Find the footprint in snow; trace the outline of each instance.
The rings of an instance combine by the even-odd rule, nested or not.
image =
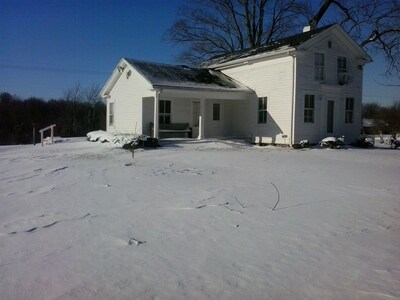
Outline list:
[[[131,247],[133,244],[137,246],[142,245],[140,244],[144,244],[147,242],[145,241],[141,241],[134,239],[136,238],[131,238],[128,243]]]

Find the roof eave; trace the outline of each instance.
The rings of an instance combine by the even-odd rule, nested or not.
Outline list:
[[[108,79],[106,83],[100,92],[100,97],[104,99],[108,99],[110,97],[110,93],[113,88],[120,77],[121,77],[122,73],[118,71],[118,67],[125,65],[126,68],[127,63],[125,59],[123,58],[122,58],[114,69],[113,73],[111,75]]]
[[[254,91],[246,87],[242,88],[226,88],[220,87],[222,88],[214,87],[216,88],[209,87],[205,87],[185,86],[173,85],[157,84],[153,84],[153,88],[154,90],[165,89],[178,90],[176,89],[183,90],[188,90],[197,91],[202,92],[200,91],[217,92],[234,92],[249,93],[249,94],[253,92]]]
[[[334,25],[328,28],[322,32],[318,34],[318,35],[311,38],[302,44],[298,46],[299,51],[300,50],[307,49],[307,47],[311,44],[315,42],[315,39],[322,38],[326,34],[333,31],[337,31],[343,38],[348,45],[357,55],[356,55],[364,64],[372,62],[372,58],[370,56],[361,46],[357,44],[351,36],[338,24],[334,24]]]
[[[297,49],[294,47],[289,47],[284,49],[268,52],[263,53],[255,55],[247,56],[242,58],[230,60],[230,61],[208,65],[208,68],[220,70],[219,69],[229,68],[248,64],[258,60],[260,60],[271,57],[271,58],[275,56],[288,55]]]

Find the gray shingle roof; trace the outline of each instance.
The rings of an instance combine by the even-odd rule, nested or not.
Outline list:
[[[256,55],[258,54],[276,51],[282,49],[296,47],[302,44],[318,34],[324,31],[335,24],[332,24],[306,32],[304,32],[291,36],[283,38],[261,46],[256,48],[247,49],[230,54],[215,57],[201,64],[202,67],[205,67],[217,64],[225,63],[231,61]]]
[[[158,63],[148,62],[125,58],[126,61],[133,67],[153,85],[153,87],[168,87],[205,89],[220,90],[251,90],[240,83],[220,72],[203,68],[192,68],[187,66],[177,65],[173,65]]]

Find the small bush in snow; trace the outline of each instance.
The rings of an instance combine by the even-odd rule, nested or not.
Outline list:
[[[159,146],[158,143],[158,139],[151,137],[143,135],[139,135],[136,139],[133,139],[123,144],[122,148],[125,149],[130,150],[134,150],[134,149],[151,147],[154,148]]]
[[[309,145],[309,141],[307,140],[303,140],[299,142],[300,149],[301,148],[307,148],[311,145]]]
[[[343,136],[339,138],[335,137],[327,137],[320,141],[320,146],[326,148],[337,149],[341,148],[344,144],[344,136]]]
[[[365,148],[374,147],[374,138],[372,137],[361,135],[358,139],[354,144],[352,144],[353,146],[358,147]]]

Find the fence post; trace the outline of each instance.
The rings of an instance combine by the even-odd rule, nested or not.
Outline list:
[[[33,128],[32,132],[33,136],[33,145],[37,144],[35,142],[35,122],[31,123],[33,124]]]

